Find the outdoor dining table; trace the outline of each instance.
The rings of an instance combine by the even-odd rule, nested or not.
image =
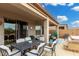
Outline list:
[[[19,50],[20,52],[21,50],[21,56],[23,56],[24,55],[26,50],[34,47],[35,45],[37,47],[41,42],[42,41],[34,40],[33,39],[32,43],[27,42],[27,41],[19,43],[12,44],[11,47],[12,47]]]
[[[40,43],[43,43],[43,41],[37,40],[32,40],[32,45],[37,47]]]
[[[31,44],[28,42],[22,42],[20,43],[12,44],[11,47],[12,47],[20,51],[21,51],[21,56],[25,55],[24,54],[24,51],[30,48],[32,48],[32,44]]]

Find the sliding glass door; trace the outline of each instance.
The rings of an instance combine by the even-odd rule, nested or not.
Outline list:
[[[17,21],[17,32],[18,32],[17,36],[18,40],[20,38],[26,38],[24,37],[28,36],[28,32],[27,28],[28,26],[27,22]]]
[[[15,21],[10,21],[9,19],[5,19],[4,28],[4,43],[5,45],[13,43],[17,42],[16,41],[16,31],[15,27],[16,23]]]
[[[28,36],[28,32],[27,28],[28,26],[27,22],[20,21],[16,20],[18,21],[10,19],[5,19],[4,28],[4,44],[6,45],[14,43],[16,43],[16,40],[20,38],[26,38],[24,37]]]

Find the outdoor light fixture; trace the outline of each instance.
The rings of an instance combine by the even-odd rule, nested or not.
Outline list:
[[[29,28],[32,29],[32,27]]]

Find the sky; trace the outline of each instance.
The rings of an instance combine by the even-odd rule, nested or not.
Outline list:
[[[41,4],[44,9],[53,17],[54,17],[56,21],[57,21],[61,24],[68,24],[68,27],[71,28],[79,28],[79,3],[43,3]]]
[[[14,30],[15,30],[15,24],[9,23],[4,23],[4,28],[7,28],[5,29],[10,28]]]

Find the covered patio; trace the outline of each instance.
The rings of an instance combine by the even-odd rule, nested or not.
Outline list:
[[[41,51],[43,50],[39,51],[41,47],[44,49],[44,47],[48,42],[49,44],[49,27],[51,26],[55,26],[56,28],[57,33],[59,33],[58,29],[59,29],[58,25],[60,24],[46,12],[40,5],[41,4],[34,4],[18,3],[12,3],[14,4],[9,3],[9,4],[7,3],[5,4],[0,4],[0,32],[1,30],[0,35],[0,45],[1,49],[0,49],[1,51],[3,47],[4,49],[2,50],[8,49],[9,53],[10,56],[11,54],[9,48],[5,47],[7,46],[11,48],[11,51],[13,47],[14,48],[20,51],[21,53],[21,55],[25,55],[25,50],[29,49],[33,49],[35,47],[37,48],[38,52],[43,52]],[[35,37],[35,39],[33,40],[32,36],[33,37]],[[31,42],[26,42],[29,41]]]
[[[58,31],[58,22],[55,21],[42,7],[38,4],[27,4],[20,3],[16,4],[0,4],[0,32],[1,30],[0,35],[0,40],[1,40],[0,44],[4,44],[5,39],[4,41],[5,37],[4,38],[5,33],[4,28],[5,30],[4,26],[5,28],[5,23],[12,23],[16,25],[14,25],[15,29],[15,39],[21,38],[25,38],[24,37],[33,35],[34,36],[43,36],[45,38],[45,42],[48,42],[49,40],[49,27],[52,26],[56,26]],[[25,30],[26,28],[24,35],[26,36],[22,37],[21,35],[23,35],[22,31],[23,32],[22,30],[24,29],[22,27],[25,26]],[[27,23],[25,25],[23,23]],[[21,26],[21,27],[20,29],[19,26]],[[20,22],[20,24],[17,23]],[[23,26],[20,25],[22,24]]]

